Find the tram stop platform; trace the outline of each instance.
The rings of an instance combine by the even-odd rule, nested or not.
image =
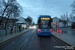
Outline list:
[[[67,43],[68,44],[69,44],[75,47],[75,35],[71,35],[67,33],[60,33],[52,31],[52,35],[61,40]]]
[[[18,36],[32,29],[26,29],[28,30],[24,30],[20,32],[9,34],[6,36],[7,35],[0,37],[0,44],[1,44],[8,41],[9,40]]]

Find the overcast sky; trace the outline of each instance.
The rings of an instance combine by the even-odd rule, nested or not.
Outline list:
[[[22,15],[25,19],[27,16],[31,16],[32,17],[34,22],[37,23],[38,16],[42,14],[43,15],[50,15],[52,18],[56,16],[59,17],[67,12],[68,12],[68,16],[72,11],[72,9],[71,4],[72,4],[74,0],[17,0],[18,3],[22,6],[23,10],[23,14]]]

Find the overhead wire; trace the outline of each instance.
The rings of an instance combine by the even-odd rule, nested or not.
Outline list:
[[[29,5],[28,0],[26,0],[28,7],[31,13],[32,13],[31,9]]]
[[[42,8],[41,14],[41,16],[43,11],[47,0],[45,0],[44,4]]]
[[[45,0],[41,11],[41,16],[43,11],[47,0]],[[26,0],[28,7],[31,13],[32,13],[31,9],[29,5],[28,0]]]

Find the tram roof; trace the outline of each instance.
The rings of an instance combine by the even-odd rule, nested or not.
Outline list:
[[[41,15],[38,17],[52,17],[49,15]]]

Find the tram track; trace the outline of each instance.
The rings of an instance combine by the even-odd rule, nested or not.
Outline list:
[[[63,46],[65,47],[65,46],[69,46],[60,40],[53,36],[50,37],[48,37],[47,41],[49,39],[50,39],[55,42],[56,44],[59,44],[57,46],[59,46],[59,47],[62,46],[63,47]],[[23,50],[23,49],[25,47],[30,40],[32,36],[35,32],[38,32],[36,31],[37,29],[32,32],[32,34],[30,35],[30,37],[27,38],[26,40],[24,41],[24,43],[21,45],[20,50]],[[47,38],[45,37],[43,38],[43,36],[39,37],[40,40],[41,50],[46,50],[46,48],[44,44],[44,41],[43,40],[44,40],[44,38]],[[63,50],[70,50],[70,49],[65,49],[64,47]],[[59,49],[59,50],[61,50]],[[37,34],[36,34],[37,35]],[[72,50],[72,49],[71,50]]]
[[[53,37],[48,37],[48,38],[53,40],[54,42],[58,44],[59,48],[62,47],[63,49],[64,50],[74,50],[72,49],[67,49],[63,48],[68,46],[68,45],[63,43],[63,42],[52,36]],[[43,40],[43,37],[40,37],[41,46],[42,50],[46,50]],[[45,38],[46,38],[46,37],[45,36]],[[61,43],[60,44],[60,42],[61,42]]]
[[[26,35],[28,31],[27,31],[25,32],[24,32],[21,34],[17,36],[15,36],[15,37],[10,39],[5,42],[4,41],[1,45],[0,43],[0,49],[1,50],[1,48],[6,48],[8,46],[12,45],[14,41],[15,43],[19,38],[20,37],[23,35]],[[30,31],[32,31],[31,29]],[[10,43],[10,44],[9,45],[9,43]]]
[[[25,50],[28,49],[28,50],[31,50],[32,47],[32,50],[36,50],[37,47],[37,50],[57,50],[56,48],[54,48],[54,46],[68,46],[68,45],[63,43],[62,41],[57,38],[56,37],[52,36],[51,37],[47,36],[45,37],[45,36],[38,37],[38,35],[37,35],[37,29],[34,30],[31,30],[30,32],[26,33],[18,37],[17,37],[11,41],[10,41],[10,44],[8,44],[8,47],[5,46],[1,48],[4,48],[5,47],[5,49],[2,50],[4,50],[7,49],[8,50],[8,48],[10,47],[10,50]],[[62,50],[66,50],[66,49],[62,49]],[[61,50],[61,49],[58,49],[58,50]],[[12,46],[14,46],[13,48]],[[20,39],[22,39],[20,40]],[[20,44],[18,45],[18,44]],[[11,45],[13,45],[11,46]],[[13,43],[12,43],[13,42]],[[15,46],[14,45],[15,45]],[[10,46],[11,46],[11,47]],[[12,49],[11,49],[12,48]]]
[[[29,39],[28,37],[22,44],[20,48],[20,50],[24,50],[23,49],[31,38],[32,37],[36,30],[34,30],[30,36],[29,35]]]
[[[46,50],[45,49],[42,38],[40,36],[40,42],[42,50]]]

